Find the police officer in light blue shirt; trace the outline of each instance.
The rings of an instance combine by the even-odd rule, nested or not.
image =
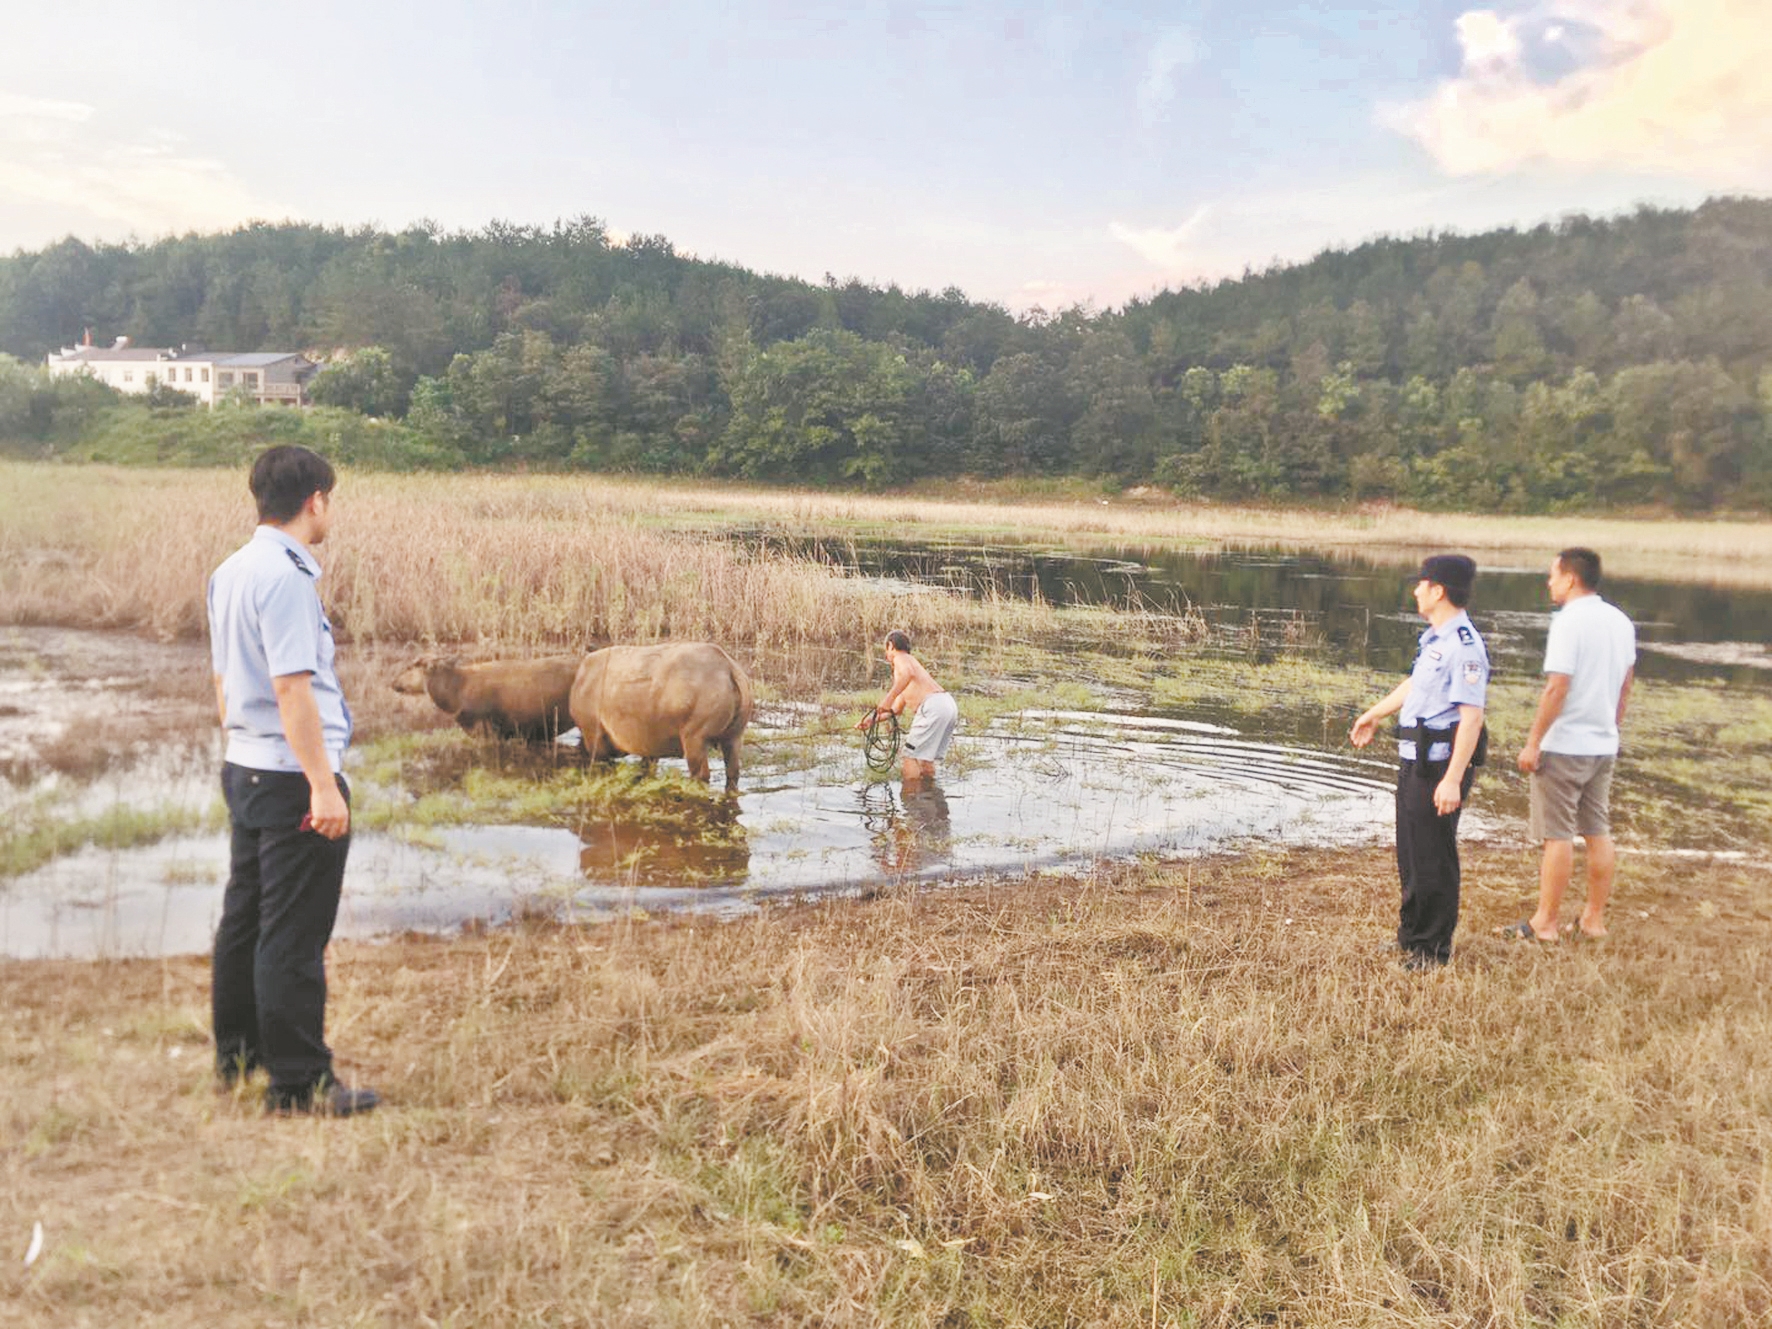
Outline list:
[[[259,525],[252,540],[220,566],[210,581],[208,600],[213,668],[221,689],[218,697],[227,743],[225,761],[258,770],[298,772],[304,769],[286,734],[274,679],[307,674],[321,727],[321,739],[330,771],[339,774],[352,731],[350,714],[336,676],[333,632],[316,590],[322,569],[306,546],[276,525]]]
[[[267,1071],[266,1107],[273,1111],[349,1115],[376,1107],[376,1092],[336,1084],[324,1034],[325,952],[336,919],[350,839],[349,789],[340,771],[352,724],[336,675],[333,633],[318,594],[319,565],[311,552],[329,533],[336,477],[327,461],[305,448],[282,446],[268,449],[253,466],[250,483],[261,521],[252,539],[215,570],[208,589],[207,604],[218,712],[227,737],[222,787],[230,818],[230,871],[213,953],[212,1000],[218,1078],[229,1089],[261,1066]]]
[[[1410,968],[1434,968],[1448,961],[1458,913],[1460,874],[1456,835],[1461,812],[1486,748],[1484,722],[1489,666],[1485,645],[1465,611],[1477,569],[1473,561],[1464,555],[1444,554],[1424,559],[1414,591],[1417,610],[1430,626],[1422,633],[1411,677],[1357,718],[1349,738],[1361,748],[1373,739],[1379,719],[1399,713],[1399,774],[1396,798],[1397,857],[1401,889],[1398,943]]]

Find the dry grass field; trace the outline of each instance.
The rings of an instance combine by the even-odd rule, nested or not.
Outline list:
[[[13,963],[1,970],[0,1321],[9,1325],[590,1325],[1739,1326],[1772,1321],[1772,1015],[1764,866],[1626,858],[1610,940],[1531,947],[1487,935],[1522,909],[1533,866],[1524,851],[1472,851],[1460,952],[1446,972],[1410,976],[1385,951],[1397,889],[1382,851],[1106,869],[1086,879],[994,883],[767,913],[725,925],[681,918],[334,947],[331,1034],[347,1072],[388,1094],[382,1113],[342,1122],[264,1120],[253,1097],[217,1097],[208,1078],[206,964],[198,958],[104,964]],[[38,1221],[44,1254],[27,1269],[20,1259]]]

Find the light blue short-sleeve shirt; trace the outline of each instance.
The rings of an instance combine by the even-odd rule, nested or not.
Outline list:
[[[1410,689],[1399,716],[1399,724],[1407,729],[1420,722],[1431,729],[1449,729],[1458,723],[1460,705],[1485,707],[1490,668],[1485,645],[1465,611],[1461,610],[1437,628],[1431,626],[1421,634]],[[1441,761],[1450,758],[1451,740],[1431,743],[1426,761]],[[1398,747],[1402,760],[1417,760],[1414,740],[1403,740]]]
[[[1567,755],[1596,756],[1617,755],[1620,746],[1615,714],[1625,678],[1636,662],[1636,632],[1627,615],[1592,592],[1568,600],[1552,618],[1545,654],[1544,673],[1568,675],[1569,685],[1562,710],[1541,741],[1542,750]]]
[[[210,579],[207,600],[213,672],[223,680],[227,762],[256,770],[301,771],[285,734],[272,680],[280,676],[308,674],[319,712],[324,742],[333,771],[338,771],[352,732],[351,717],[336,676],[334,635],[316,589],[321,568],[304,545],[275,527],[260,525],[249,542],[223,562]]]

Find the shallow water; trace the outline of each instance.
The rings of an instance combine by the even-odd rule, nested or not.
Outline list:
[[[1268,657],[1299,649],[1316,649],[1332,661],[1407,672],[1422,625],[1410,598],[1417,562],[1390,564],[1290,550],[1253,548],[1203,552],[1109,547],[1081,552],[1020,545],[972,545],[886,541],[806,541],[805,552],[866,576],[975,594],[1035,598],[1060,606],[1141,604],[1167,612],[1193,611],[1203,618],[1222,648]],[[1634,619],[1642,648],[1639,675],[1646,678],[1719,677],[1744,686],[1772,687],[1772,591],[1607,577],[1602,592]],[[1537,673],[1551,614],[1542,565],[1486,564],[1480,570],[1471,612],[1499,669]]]
[[[498,826],[364,833],[354,843],[339,934],[361,937],[504,921],[522,912],[590,918],[632,909],[743,910],[771,900],[868,893],[895,883],[1044,867],[1081,867],[1101,856],[1204,853],[1248,841],[1310,845],[1386,840],[1390,834],[1392,762],[1339,747],[1343,717],[1318,741],[1315,709],[1281,699],[1262,718],[1034,710],[962,731],[935,784],[919,789],[868,776],[854,734],[771,745],[770,734],[795,730],[806,718],[787,705],[759,715],[736,803],[687,828],[613,818],[584,827]],[[843,544],[819,547],[827,558],[895,584],[1034,595],[1059,604],[1128,603],[1190,609],[1205,619],[1221,649],[1266,658],[1301,650],[1329,662],[1405,671],[1421,624],[1407,606],[1412,571],[1270,550],[1188,555],[1108,549],[1092,556],[1011,548]],[[201,645],[153,643],[122,634],[5,628],[0,631],[0,815],[21,816],[47,798],[68,818],[156,808],[213,814],[219,753]],[[172,954],[207,949],[227,868],[223,835],[180,835],[143,848],[75,852],[0,884],[0,955]],[[1643,677],[1706,677],[1753,689],[1772,685],[1772,595],[1621,581],[1606,589],[1639,623]],[[1501,670],[1536,674],[1550,613],[1539,568],[1485,568],[1474,615]],[[1520,781],[1492,773],[1482,778],[1463,835],[1515,834],[1522,814]]]
[[[339,935],[366,937],[411,930],[450,931],[473,921],[500,922],[526,911],[564,917],[603,917],[634,908],[738,911],[768,901],[864,893],[902,881],[1086,863],[1100,856],[1198,853],[1249,840],[1295,844],[1344,843],[1379,838],[1390,826],[1390,763],[1263,741],[1226,726],[1131,715],[1036,710],[963,734],[937,780],[912,787],[868,777],[857,743],[833,737],[789,771],[753,762],[730,814],[716,803],[706,815],[715,823],[671,830],[612,818],[575,831],[541,826],[484,826],[358,835],[350,857]],[[0,952],[13,956],[166,954],[206,950],[217,914],[226,867],[225,835],[178,836],[135,850],[82,850],[14,879],[0,890]],[[195,800],[214,796],[194,775],[180,784]],[[192,754],[192,770],[210,770],[206,754]]]

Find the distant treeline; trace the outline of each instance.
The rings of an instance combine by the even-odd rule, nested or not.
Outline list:
[[[230,461],[268,435],[307,437],[350,461],[377,466],[528,466],[714,475],[809,484],[885,486],[944,476],[1085,476],[1223,499],[1374,498],[1475,509],[1538,510],[1586,504],[1745,508],[1772,503],[1772,202],[1726,198],[1699,207],[1480,234],[1380,240],[1292,265],[1132,302],[1121,310],[1011,313],[951,289],[937,294],[830,279],[818,285],[682,256],[661,236],[612,243],[599,221],[454,233],[423,225],[396,234],[289,224],[94,248],[72,239],[0,260],[0,350],[23,363],[0,364],[0,439],[15,451],[129,459]],[[97,338],[236,349],[301,349],[330,358],[313,394],[331,408],[298,421],[246,410],[193,412],[175,399],[123,402],[104,388],[52,383],[34,366],[90,328]]]

